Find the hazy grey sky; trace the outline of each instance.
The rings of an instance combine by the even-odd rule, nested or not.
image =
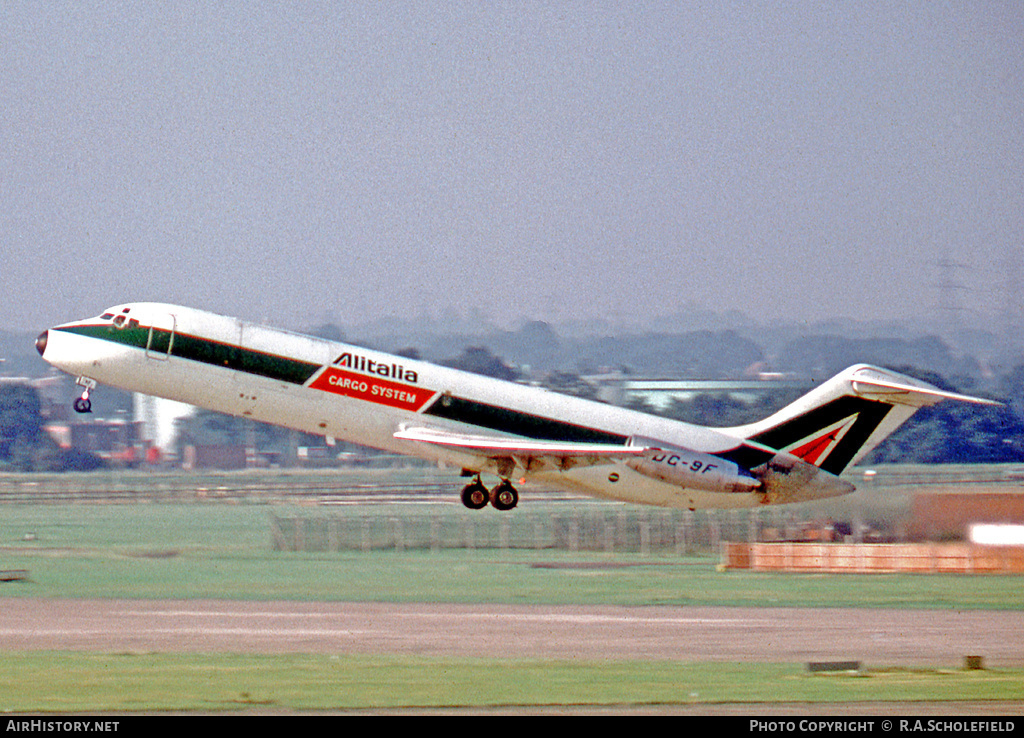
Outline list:
[[[998,315],[1010,289],[1021,290],[1024,213],[1024,8],[1020,3],[948,2],[606,2],[5,2],[0,5],[0,327],[40,329],[127,300],[166,300],[291,326],[476,308],[496,319],[598,317],[625,320],[671,312],[688,303],[765,318],[903,318],[933,311],[941,258],[955,262],[956,297],[976,315]]]

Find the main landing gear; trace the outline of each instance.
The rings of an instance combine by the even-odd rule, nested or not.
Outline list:
[[[76,381],[77,385],[84,387],[82,395],[74,401],[73,406],[75,411],[79,413],[87,413],[91,412],[91,402],[89,398],[90,393],[96,386],[96,381],[86,377],[79,377]]]
[[[475,479],[462,490],[461,497],[463,504],[468,508],[475,510],[481,509],[489,503],[497,510],[502,511],[511,510],[517,506],[519,497],[518,492],[508,480],[504,479],[489,491],[483,484],[478,474]]]

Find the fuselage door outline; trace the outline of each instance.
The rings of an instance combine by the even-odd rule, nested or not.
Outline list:
[[[162,313],[155,316],[149,329],[146,348],[146,357],[152,359],[162,361],[167,361],[173,349],[176,324],[176,319],[174,315],[169,313]]]

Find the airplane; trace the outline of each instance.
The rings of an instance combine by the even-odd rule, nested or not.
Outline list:
[[[83,391],[73,404],[78,413],[91,411],[91,391],[102,384],[461,468],[463,477],[472,479],[461,491],[461,502],[470,509],[512,510],[520,500],[516,484],[531,482],[600,498],[672,508],[740,508],[823,499],[852,493],[855,486],[840,477],[920,408],[946,399],[992,405],[1000,403],[943,390],[895,372],[864,364],[852,366],[764,420],[739,427],[708,428],[338,342],[277,329],[197,309],[161,303],[140,302],[117,305],[94,317],[54,326],[38,336],[35,347],[46,362],[76,377]],[[489,490],[482,480],[484,473],[499,478]]]

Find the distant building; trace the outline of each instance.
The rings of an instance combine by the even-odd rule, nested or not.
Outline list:
[[[187,470],[202,469],[219,469],[223,470],[242,469],[247,468],[247,452],[245,446],[233,445],[188,445],[183,450],[183,455],[181,460],[182,468]]]
[[[161,398],[135,393],[133,397],[133,404],[135,421],[141,425],[141,437],[165,456],[173,454],[175,447],[176,421],[191,414],[196,410],[193,406]]]
[[[728,380],[640,378],[622,374],[609,374],[587,377],[587,381],[598,387],[598,397],[608,403],[621,406],[642,402],[658,410],[663,410],[670,406],[673,400],[688,401],[699,395],[725,395],[739,401],[751,404],[763,397],[781,392],[795,391],[801,393],[808,391],[814,384],[809,381],[776,374],[766,375],[753,379],[734,379]]]
[[[106,460],[126,465],[132,465],[146,460],[145,446],[140,437],[140,424],[121,420],[90,419],[74,423],[55,422],[44,425],[44,429],[61,448],[92,453]]]

